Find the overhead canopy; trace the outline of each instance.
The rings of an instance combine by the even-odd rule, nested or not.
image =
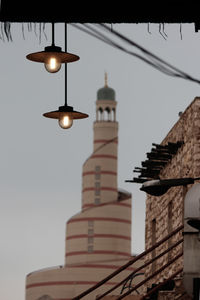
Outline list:
[[[129,5],[124,5],[120,2],[114,4],[114,6],[105,4],[104,2],[100,2],[98,5],[92,4],[87,5],[86,1],[78,2],[58,0],[54,1],[46,0],[1,0],[0,21],[5,22],[68,22],[84,22],[97,23],[101,22],[116,23],[124,23],[128,22],[135,23],[195,23],[198,28],[199,16],[199,10],[198,3],[190,3],[182,1],[177,3],[174,1],[167,1],[160,4],[156,1],[137,1],[137,4],[128,6]]]

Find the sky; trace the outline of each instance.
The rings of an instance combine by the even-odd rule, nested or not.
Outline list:
[[[146,153],[150,151],[153,143],[161,143],[168,132],[178,119],[179,112],[184,111],[196,96],[200,96],[200,87],[198,83],[179,78],[171,77],[158,71],[139,59],[114,48],[68,24],[68,51],[81,57],[79,61],[68,64],[68,73],[67,88],[68,102],[74,109],[88,114],[89,118],[75,121],[72,128],[68,130],[61,129],[56,120],[44,118],[41,114],[55,109],[64,104],[64,67],[56,74],[47,73],[43,64],[27,61],[26,55],[33,52],[42,51],[44,47],[51,44],[51,24],[46,24],[45,29],[46,39],[43,33],[40,41],[38,28],[29,32],[25,24],[23,37],[21,24],[16,23],[11,25],[12,42],[0,40],[0,115],[1,154],[0,159],[0,234],[1,238],[0,259],[0,298],[6,300],[23,300],[25,296],[25,279],[27,274],[38,269],[64,264],[65,236],[65,225],[67,220],[81,210],[82,167],[84,162],[93,151],[93,123],[95,119],[95,105],[97,90],[104,86],[104,73],[108,73],[108,85],[116,91],[117,119],[119,125],[118,172],[118,186],[132,193],[132,254],[140,254],[144,249],[145,223],[145,193],[139,190],[140,184],[124,182],[138,176],[132,171],[136,167],[141,167],[141,162],[146,159]],[[180,32],[180,24],[165,24],[163,36],[159,30],[159,24],[151,24],[113,23],[113,28],[173,65],[200,80],[200,34],[195,32],[193,23],[183,24]],[[64,23],[55,25],[55,44],[64,48]],[[133,51],[140,52],[118,40],[123,45]]]

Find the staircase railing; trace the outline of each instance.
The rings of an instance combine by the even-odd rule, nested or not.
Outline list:
[[[156,243],[151,247],[132,259],[128,262],[106,277],[95,285],[80,294],[72,299],[73,300],[78,300],[84,297],[103,285],[108,281],[139,260],[148,254],[168,240],[173,236],[182,230],[184,226],[182,225],[176,229],[169,234],[167,236]],[[103,294],[97,297],[96,300],[102,299],[103,297],[121,285],[128,279],[135,274],[140,270],[145,268],[145,267],[153,262],[157,259],[164,255],[183,242],[183,239],[180,239],[180,240],[164,251],[160,254],[153,258],[149,261],[135,270],[128,276],[108,291],[107,291]],[[143,285],[149,280],[160,273],[166,268],[173,263],[184,254],[181,252],[172,259],[166,264],[138,284],[136,285],[127,292],[122,295],[121,295],[115,300],[122,299],[126,296],[131,293],[135,290]]]
[[[161,283],[157,285],[157,286],[153,288],[148,292],[147,293],[146,295],[142,296],[141,300],[145,300],[146,299],[157,291],[159,291],[166,283],[170,281],[183,271],[183,268],[181,268],[178,270],[172,275],[167,279],[165,280]]]
[[[148,261],[144,264],[136,269],[124,279],[113,287],[101,295],[97,297],[96,296],[96,300],[100,300],[101,299],[113,291],[124,283],[131,278],[134,274],[138,273],[138,272],[146,267],[161,257],[166,254],[174,248],[183,242],[183,239],[180,240],[166,250],[161,253],[152,259]]]
[[[148,281],[154,277],[155,276],[162,272],[163,270],[173,263],[179,258],[183,255],[183,252],[181,252],[177,255],[171,260],[167,263],[165,264],[160,268],[152,274],[139,283],[137,284],[128,291],[122,295],[117,298],[116,299],[116,300],[120,300],[124,298],[128,295],[132,293],[132,292],[136,290],[143,285]]]

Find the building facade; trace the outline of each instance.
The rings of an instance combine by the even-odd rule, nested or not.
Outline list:
[[[183,113],[179,114],[179,119],[169,132],[160,145],[164,146],[170,143],[182,142],[182,145],[177,152],[159,172],[159,179],[185,178],[184,177],[196,178],[200,177],[200,98],[196,97]],[[152,246],[157,242],[162,239],[178,227],[184,224],[184,199],[189,189],[193,186],[189,184],[190,185],[172,187],[164,194],[160,196],[147,195],[146,201],[145,242],[146,250]],[[149,285],[161,282],[162,281],[174,273],[180,268],[183,268],[184,247],[184,243],[182,243],[147,267],[145,273],[148,276],[169,262],[178,253],[183,251],[183,255],[167,268],[153,278]],[[159,247],[147,255],[147,260],[151,259],[167,249],[173,244],[185,236],[185,228],[168,240]],[[189,296],[185,295],[185,299],[191,299]],[[183,272],[180,278],[181,280],[183,277]],[[199,183],[198,179],[194,184]],[[184,259],[189,259],[189,257]]]
[[[66,238],[65,261],[64,265],[58,267],[45,269],[33,272],[27,275],[26,280],[26,300],[36,300],[42,297],[50,297],[54,300],[67,300],[71,299],[97,283],[108,275],[131,259],[131,194],[125,191],[119,190],[117,182],[118,160],[118,123],[116,119],[116,109],[117,103],[115,99],[115,91],[107,85],[107,79],[105,76],[105,86],[97,91],[96,111],[96,119],[93,127],[94,131],[93,148],[92,153],[83,165],[82,180],[82,208],[81,212],[72,217],[67,221],[66,228]],[[120,281],[132,271],[134,267],[130,267],[120,274],[113,280],[109,281],[102,287],[87,296],[87,300],[95,299],[95,295],[100,294]],[[115,291],[115,294],[120,292],[120,289]]]

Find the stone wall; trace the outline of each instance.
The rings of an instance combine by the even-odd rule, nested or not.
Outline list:
[[[196,97],[193,101],[181,115],[179,119],[169,132],[160,145],[165,145],[169,142],[175,143],[182,140],[185,143],[179,149],[177,153],[165,167],[160,171],[160,179],[188,177],[200,177],[200,97]],[[170,188],[164,195],[158,197],[147,195],[146,204],[145,238],[145,246],[147,250],[150,247],[156,242],[160,240],[183,223],[184,209],[184,196],[191,185],[184,187],[183,186]],[[182,250],[182,246],[179,246],[169,254],[167,254],[152,265],[146,268],[146,276],[147,276],[167,262]],[[183,261],[181,257],[173,265],[169,267],[148,284],[149,287],[153,283],[157,283],[173,274],[179,267],[183,266]],[[181,232],[163,244],[147,257],[148,260],[170,246],[174,242],[183,237]]]
[[[125,297],[124,296],[124,300],[138,300],[142,299],[142,296],[136,295],[129,295]],[[114,296],[106,296],[103,298],[101,299],[108,300],[114,300],[118,298],[120,296],[116,296],[112,295]]]

